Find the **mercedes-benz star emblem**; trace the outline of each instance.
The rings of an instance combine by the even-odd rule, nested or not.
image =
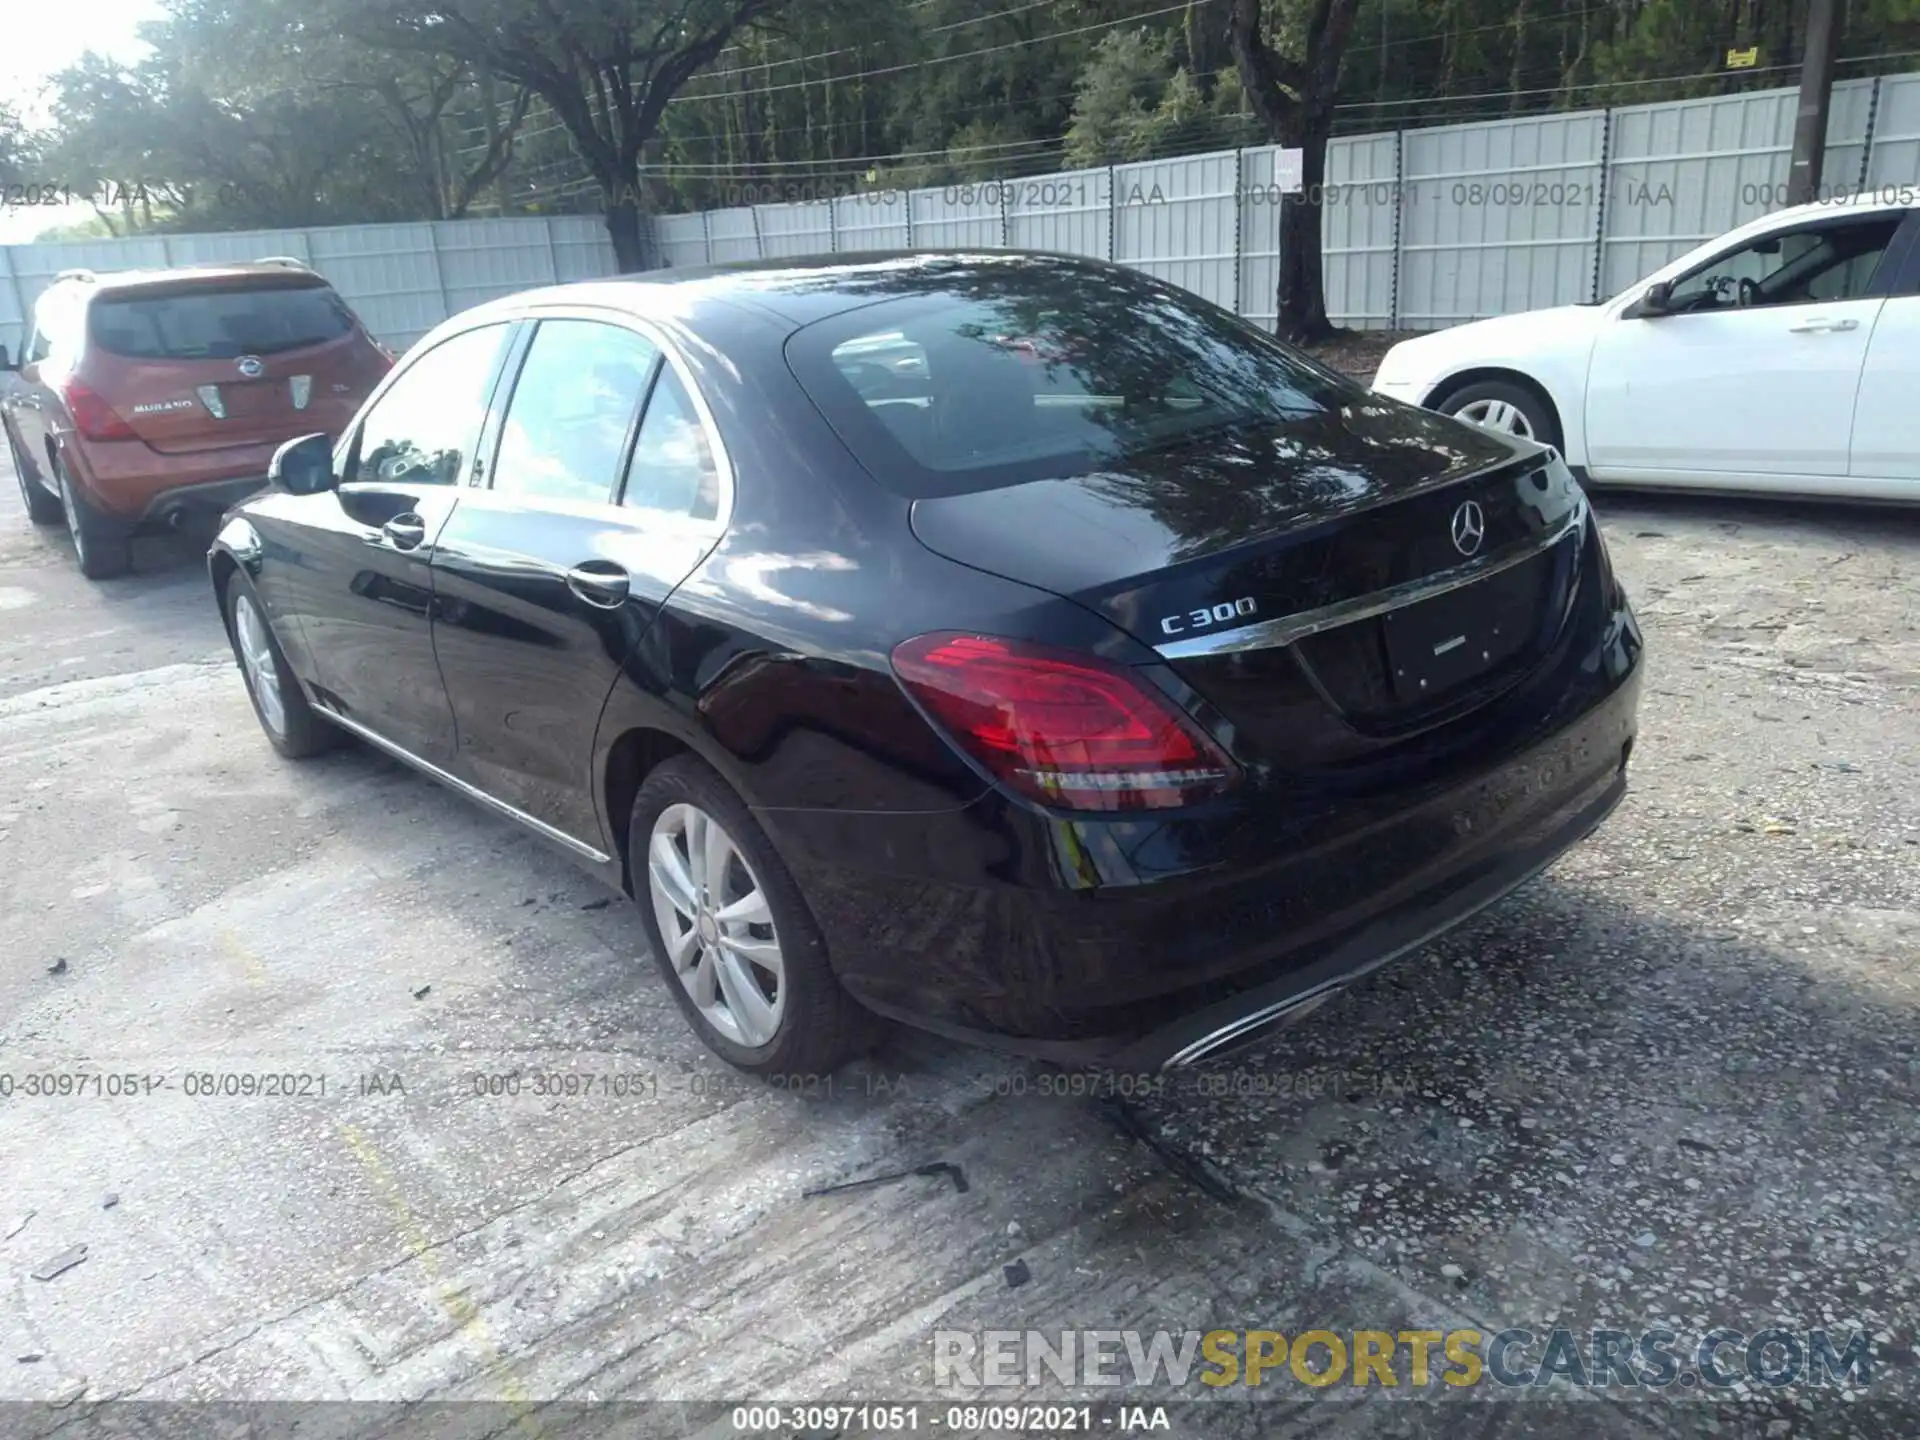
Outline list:
[[[1451,522],[1451,539],[1457,550],[1464,556],[1472,556],[1481,548],[1485,533],[1485,523],[1483,510],[1477,502],[1469,500],[1459,505],[1453,514]]]
[[[258,378],[264,372],[264,364],[260,358],[253,356],[243,356],[237,360],[236,367],[240,375],[245,378]]]

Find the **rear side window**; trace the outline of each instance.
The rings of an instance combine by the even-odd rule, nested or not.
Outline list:
[[[560,319],[541,321],[512,393],[493,467],[492,489],[500,493],[610,504],[632,422],[660,354],[647,338],[623,327],[588,320]]]
[[[81,301],[69,285],[57,285],[42,294],[35,304],[33,312],[33,332],[22,360],[23,364],[38,363],[48,360],[57,351],[62,359],[71,359],[78,351],[76,321],[80,313]]]
[[[933,279],[919,293],[873,304],[804,327],[789,340],[788,359],[802,385],[866,469],[896,493],[919,497],[965,493],[1116,466],[1143,452],[1199,443],[1249,428],[1297,426],[1359,398],[1356,388],[1199,298],[1130,272],[1047,261],[986,261]]]
[[[331,287],[305,286],[297,288],[198,289],[97,299],[91,307],[90,335],[94,344],[113,354],[136,359],[217,359],[284,352],[336,340],[353,330],[354,316]]]
[[[669,366],[664,369],[648,403],[627,474],[622,503],[627,506],[702,520],[717,519],[719,498],[718,470],[706,433],[678,374]]]

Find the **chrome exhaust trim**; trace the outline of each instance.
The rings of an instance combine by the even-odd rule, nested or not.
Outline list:
[[[1183,1068],[1230,1047],[1236,1048],[1241,1043],[1249,1043],[1265,1032],[1283,1027],[1317,1009],[1349,983],[1345,977],[1273,1004],[1239,1017],[1183,1047],[1163,1063],[1163,1070]]]

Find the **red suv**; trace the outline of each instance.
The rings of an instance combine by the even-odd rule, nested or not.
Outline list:
[[[0,349],[0,368],[18,371],[18,382],[0,393],[0,417],[29,516],[36,523],[69,526],[83,573],[94,579],[121,573],[128,567],[130,537],[145,525],[177,523],[194,509],[217,513],[263,484],[275,447],[300,433],[342,430],[393,361],[324,278],[294,260],[269,260],[240,265],[110,273],[65,272],[37,298],[28,346],[17,363]]]

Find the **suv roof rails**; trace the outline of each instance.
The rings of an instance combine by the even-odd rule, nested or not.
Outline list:
[[[303,270],[310,270],[308,263],[296,257],[280,255],[261,257],[254,263],[266,265],[273,265]]]
[[[58,283],[69,280],[77,280],[90,282],[98,280],[95,272],[88,268],[81,267],[62,270],[55,275],[52,283]]]

